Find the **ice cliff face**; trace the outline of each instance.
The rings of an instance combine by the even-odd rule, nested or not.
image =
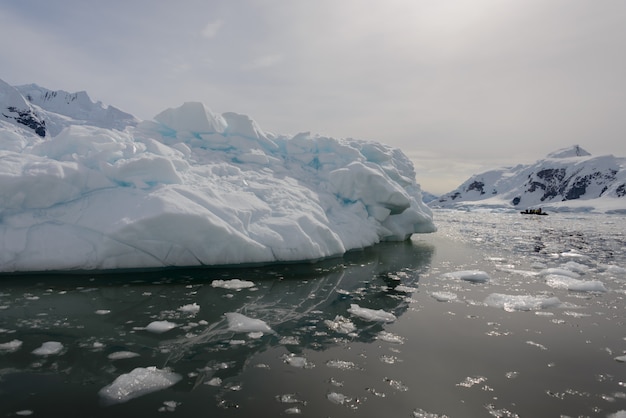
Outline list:
[[[523,209],[539,206],[556,210],[590,210],[597,208],[601,211],[616,211],[620,212],[626,208],[626,159],[614,157],[610,155],[595,157],[577,145],[572,147],[552,152],[545,158],[533,164],[495,169],[473,176],[455,190],[430,203],[434,207],[507,207]]]
[[[309,260],[338,255],[386,240],[405,240],[414,233],[434,232],[431,211],[424,204],[411,162],[401,151],[375,142],[333,139],[304,133],[291,137],[266,133],[249,117],[234,113],[216,114],[200,103],[188,103],[162,112],[152,120],[139,122],[131,115],[91,102],[85,93],[52,92],[32,85],[16,89],[3,82],[0,92],[0,211],[0,272],[82,269],[80,270],[211,265]],[[18,114],[6,108],[13,107],[42,122],[44,135]]]

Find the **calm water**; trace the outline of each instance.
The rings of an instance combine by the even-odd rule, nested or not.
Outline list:
[[[626,352],[626,241],[623,217],[576,215],[525,217],[516,214],[437,211],[436,218],[440,231],[405,243],[386,244],[324,262],[240,269],[199,269],[93,276],[60,275],[0,277],[0,412],[0,416],[143,417],[265,416],[358,417],[606,416],[626,408],[626,364],[620,361]],[[114,405],[106,405],[98,391],[132,369],[152,366],[177,373],[183,378],[173,386]],[[607,291],[573,291],[549,284],[539,272],[549,267],[561,267],[567,262],[581,273],[579,280],[599,282]],[[525,310],[490,306],[484,302],[491,294],[528,295],[538,298],[558,298],[559,304]],[[232,332],[223,315],[234,311],[265,322],[275,333]],[[394,314],[398,319],[389,323],[369,321],[348,312],[352,304]],[[491,276],[487,282],[474,283],[445,274],[461,270],[480,270]],[[255,286],[238,290],[213,287],[213,280],[251,280]],[[144,328],[153,321],[168,321],[176,327],[158,334]],[[32,353],[46,342],[61,343],[60,351],[44,356]],[[134,357],[111,359],[111,353],[132,352]],[[196,303],[200,311],[179,309]]]

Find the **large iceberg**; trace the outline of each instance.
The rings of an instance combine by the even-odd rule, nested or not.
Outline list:
[[[389,240],[406,240],[414,233],[434,232],[431,211],[424,205],[411,161],[399,150],[379,143],[349,139],[336,139],[303,133],[291,137],[266,133],[250,117],[234,113],[215,114],[200,103],[186,103],[179,107],[165,110],[151,120],[131,123],[119,130],[119,119],[109,128],[91,125],[83,120],[73,124],[64,119],[66,126],[54,136],[48,131],[44,137],[16,119],[0,118],[0,272],[63,270],[82,270],[239,264],[320,259]],[[51,120],[50,111],[26,100],[19,101],[36,119]],[[15,90],[0,96],[16,100]]]

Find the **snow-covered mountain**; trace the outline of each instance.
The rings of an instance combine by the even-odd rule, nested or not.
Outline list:
[[[405,240],[414,233],[434,232],[432,213],[424,203],[411,161],[399,150],[376,142],[331,138],[302,133],[291,137],[266,133],[249,116],[233,113],[215,114],[201,103],[189,103],[160,112],[153,120],[141,121],[113,107],[91,102],[86,93],[55,92],[33,85],[15,88],[0,80],[0,272],[59,270],[81,270],[210,265],[310,260],[339,255],[386,240]]]
[[[454,190],[429,203],[430,207],[455,208],[472,208],[480,207],[525,209],[541,207],[555,211],[589,211],[626,213],[626,158],[618,158],[611,155],[593,156],[576,144],[575,146],[555,151],[533,164],[493,169],[473,176]]]

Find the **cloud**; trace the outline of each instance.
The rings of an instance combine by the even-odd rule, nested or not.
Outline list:
[[[206,25],[203,29],[201,33],[204,38],[211,39],[215,38],[217,34],[221,28],[223,24],[221,20],[217,20],[207,23]]]
[[[272,67],[277,65],[283,60],[283,56],[279,54],[271,54],[265,55],[259,57],[255,59],[251,62],[244,66],[244,69],[251,70],[266,68]]]

